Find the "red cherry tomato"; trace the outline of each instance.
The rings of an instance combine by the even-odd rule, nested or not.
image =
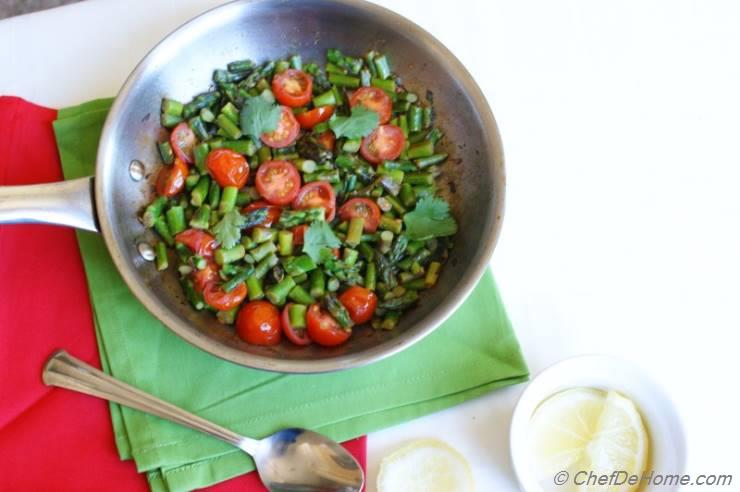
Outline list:
[[[302,129],[311,129],[316,125],[329,119],[334,112],[335,108],[333,105],[326,105],[317,107],[305,112],[297,114],[296,117]]]
[[[334,188],[328,182],[319,181],[306,184],[302,187],[293,201],[292,207],[297,210],[322,207],[325,209],[325,213],[326,221],[330,221],[334,219],[336,211],[336,196]]]
[[[342,329],[338,322],[328,313],[322,311],[318,304],[313,304],[308,308],[307,315],[307,329],[308,335],[312,340],[320,345],[331,347],[342,344],[350,337],[351,331]]]
[[[295,199],[299,192],[301,184],[301,180],[300,175],[294,165],[287,161],[281,160],[275,160],[262,163],[257,172],[255,180],[256,187],[260,195],[273,205],[285,205],[290,203]]]
[[[262,134],[261,139],[267,146],[274,148],[280,148],[289,146],[295,141],[299,133],[300,129],[298,122],[290,109],[286,106],[282,106],[280,119],[277,127],[274,131]]]
[[[290,322],[289,311],[289,307],[293,305],[292,303],[287,303],[283,310],[281,317],[282,327],[284,335],[293,343],[300,346],[309,345],[311,342],[306,329],[297,329],[293,328]]]
[[[292,229],[291,230],[293,234],[293,245],[302,245],[304,242],[304,238],[305,232],[308,227],[305,223],[301,225],[297,226]]]
[[[237,316],[236,325],[237,334],[248,343],[256,345],[275,345],[281,342],[281,329],[280,314],[275,306],[266,301],[251,301],[244,305],[240,310]]]
[[[207,259],[212,258],[217,245],[217,244],[213,236],[199,229],[188,229],[175,236],[175,241],[183,244],[189,248],[193,253]]]
[[[180,158],[176,158],[171,166],[166,166],[162,167],[158,174],[155,187],[158,195],[168,197],[175,196],[183,190],[185,185],[185,180],[189,173],[189,168]]]
[[[268,227],[278,222],[281,214],[281,208],[276,206],[271,205],[265,201],[258,201],[250,204],[243,209],[243,212],[246,213],[259,209],[265,208],[268,210],[266,218],[262,222],[256,225]]]
[[[357,324],[361,324],[369,322],[372,318],[377,306],[377,297],[374,292],[363,287],[356,286],[352,286],[339,296],[339,300],[348,311],[353,322]]]
[[[394,125],[382,125],[377,128],[369,135],[363,139],[360,151],[362,157],[373,164],[377,164],[385,160],[392,160],[397,158],[403,150],[405,143],[405,138],[401,129]]]
[[[329,151],[333,151],[334,149],[336,138],[333,132],[329,130],[317,135],[317,140],[319,144],[320,144]]]
[[[380,220],[380,209],[374,201],[366,198],[354,198],[349,200],[340,208],[339,213],[342,220],[349,220],[353,218],[360,217],[364,218],[364,231],[371,233],[376,231]]]
[[[223,187],[230,186],[241,188],[246,185],[249,175],[250,168],[246,158],[240,154],[230,149],[224,148],[218,148],[210,152],[206,159],[206,167],[218,184]]]
[[[272,77],[272,90],[278,102],[289,107],[298,107],[306,105],[310,102],[312,94],[312,77],[308,74],[300,70],[294,69],[288,69]]]
[[[215,262],[209,261],[204,269],[200,270],[196,269],[193,273],[193,280],[194,288],[199,292],[203,292],[206,286],[218,280],[218,267]]]
[[[205,287],[203,291],[204,301],[210,306],[220,311],[227,311],[236,307],[246,298],[247,292],[246,284],[243,282],[237,285],[234,289],[229,292],[224,291],[222,287],[215,282],[209,282]]]
[[[374,87],[362,87],[354,92],[351,96],[349,102],[351,107],[358,105],[362,106],[377,113],[379,117],[379,122],[381,125],[386,123],[391,119],[392,107],[392,103],[391,99],[386,92],[381,89]]]
[[[177,157],[188,164],[192,164],[194,160],[193,157],[193,148],[196,143],[196,136],[192,130],[186,122],[180,122],[172,131],[170,137],[170,143]]]

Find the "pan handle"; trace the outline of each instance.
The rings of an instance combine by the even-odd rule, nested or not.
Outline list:
[[[0,224],[39,223],[62,225],[95,232],[99,231],[96,219],[94,204],[93,177],[86,177],[73,180],[46,184],[15,186],[0,186]]]

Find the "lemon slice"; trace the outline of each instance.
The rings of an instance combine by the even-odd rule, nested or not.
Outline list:
[[[569,472],[571,479],[567,485],[557,490],[600,491],[634,491],[638,485],[575,485],[573,479],[578,471],[591,471],[598,475],[620,471],[639,475],[646,469],[648,454],[648,437],[640,413],[632,401],[614,391],[605,392],[587,388],[577,388],[556,394],[541,404],[534,413],[530,426],[529,435],[530,444],[537,466],[538,475],[543,483],[552,483],[553,478],[560,470]]]
[[[377,484],[378,492],[473,492],[475,488],[472,474],[469,464],[461,454],[443,442],[433,439],[427,439],[414,442],[392,453],[382,460]]]

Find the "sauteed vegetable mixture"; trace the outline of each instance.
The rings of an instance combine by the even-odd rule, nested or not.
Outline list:
[[[346,342],[354,326],[369,323],[376,329],[394,329],[402,313],[418,301],[420,291],[434,287],[457,228],[447,203],[435,194],[435,179],[448,155],[435,149],[444,134],[435,125],[431,92],[423,98],[405,89],[384,55],[371,50],[363,57],[352,57],[330,48],[325,66],[303,62],[299,56],[256,64],[250,60],[235,61],[214,72],[212,89],[185,103],[165,98],[161,107],[161,125],[169,131],[157,145],[163,164],[156,177],[156,198],[143,210],[142,222],[157,232],[160,239],[155,245],[157,270],[165,270],[175,263],[186,297],[195,309],[213,311],[220,322],[235,325],[238,335],[248,343],[263,345],[279,344],[283,336],[295,344],[334,346]]]

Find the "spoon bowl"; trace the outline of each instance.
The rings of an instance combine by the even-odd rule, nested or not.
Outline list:
[[[276,491],[301,491],[326,490],[346,492],[360,490],[363,482],[363,472],[353,457],[340,445],[319,433],[299,428],[290,428],[279,431],[260,441],[260,445],[256,453],[252,454],[263,482],[268,489]]]
[[[253,457],[261,481],[272,492],[360,492],[364,483],[364,472],[354,457],[339,444],[323,435],[309,430],[298,428],[284,429],[260,440],[248,438],[204,419],[120,381],[70,355],[65,351],[61,350],[54,353],[45,365],[42,376],[45,384],[69,389],[115,402],[174,422],[205,433],[235,446]]]

